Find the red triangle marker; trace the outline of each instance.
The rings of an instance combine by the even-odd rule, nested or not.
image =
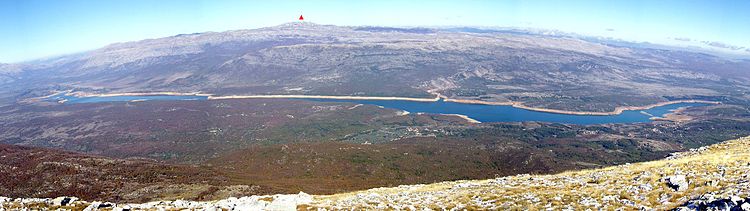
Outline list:
[[[301,15],[300,14],[299,20],[302,21],[304,20],[304,17]]]

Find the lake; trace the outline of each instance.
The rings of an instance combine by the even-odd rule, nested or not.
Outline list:
[[[518,108],[507,105],[492,105],[470,104],[440,101],[436,102],[429,102],[377,100],[345,100],[323,99],[312,99],[310,100],[321,102],[345,102],[361,104],[369,104],[398,109],[414,113],[461,114],[482,122],[514,122],[535,121],[579,124],[629,123],[646,122],[651,122],[651,116],[643,113],[644,112],[659,117],[681,107],[706,106],[712,104],[700,103],[679,103],[656,107],[644,110],[635,110],[625,111],[618,115],[580,115],[562,114],[534,111]]]
[[[413,113],[454,114],[461,114],[482,122],[515,122],[534,121],[579,124],[629,123],[647,122],[651,122],[651,115],[660,117],[680,107],[701,106],[711,105],[704,103],[679,103],[656,107],[650,109],[626,111],[618,115],[610,115],[606,116],[594,115],[577,115],[550,113],[527,110],[505,105],[492,105],[470,104],[440,101],[434,102],[421,102],[401,100],[351,100],[329,99],[300,99],[319,102],[328,102],[364,104],[368,104],[382,106],[388,108],[403,110]],[[207,96],[179,95],[124,96],[92,97],[83,97],[69,96],[62,94],[48,97],[53,100],[66,100],[65,103],[73,103],[125,102],[136,101],[167,100],[207,100]]]
[[[133,96],[111,96],[101,97],[97,96],[85,97],[80,97],[69,95],[65,95],[65,93],[54,95],[47,98],[55,101],[64,100],[66,104],[88,103],[111,102],[119,102],[142,101],[165,100],[207,100],[208,96],[182,95],[155,95]]]

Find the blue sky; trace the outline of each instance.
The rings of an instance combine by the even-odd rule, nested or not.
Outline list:
[[[254,28],[277,25],[295,20],[302,11],[308,21],[324,24],[347,25],[418,26],[446,26],[451,25],[524,27],[552,29],[591,35],[608,36],[630,40],[658,42],[665,41],[667,37],[682,37],[697,40],[717,41],[729,44],[750,47],[750,1],[740,0],[597,0],[513,0],[497,1],[469,0],[393,1],[389,0],[361,1],[328,0],[324,1],[307,0],[303,1],[280,0],[268,1],[172,0],[0,0],[0,62],[16,62],[95,49],[111,43],[161,37],[184,33]]]

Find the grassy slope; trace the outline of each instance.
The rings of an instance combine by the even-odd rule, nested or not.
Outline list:
[[[385,208],[383,206],[394,208],[408,206],[434,208],[462,206],[469,209],[518,208],[539,209],[549,207],[559,208],[570,207],[575,209],[628,207],[637,208],[644,206],[659,209],[673,208],[706,193],[725,195],[734,194],[746,198],[750,192],[750,182],[746,179],[750,172],[750,136],[706,147],[700,150],[681,153],[668,159],[589,170],[567,172],[553,175],[520,175],[487,180],[469,180],[422,185],[404,186],[393,188],[379,188],[363,191],[325,196],[317,196],[311,207]],[[675,191],[665,183],[664,178],[676,174],[686,175],[690,187],[683,191]]]

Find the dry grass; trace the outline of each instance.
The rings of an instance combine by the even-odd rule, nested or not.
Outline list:
[[[383,208],[405,208],[411,206],[418,208],[453,208],[486,209],[529,208],[533,209],[552,208],[571,208],[576,209],[599,208],[610,209],[619,207],[669,209],[683,204],[689,200],[707,193],[722,195],[737,195],[741,197],[748,197],[750,186],[747,178],[750,172],[750,136],[706,147],[702,149],[678,154],[668,159],[589,170],[573,171],[552,175],[522,175],[486,180],[470,180],[391,188],[379,188],[363,191],[323,196],[317,196],[311,207],[376,209]],[[685,175],[690,184],[687,190],[675,191],[666,184],[663,178],[676,174]]]

